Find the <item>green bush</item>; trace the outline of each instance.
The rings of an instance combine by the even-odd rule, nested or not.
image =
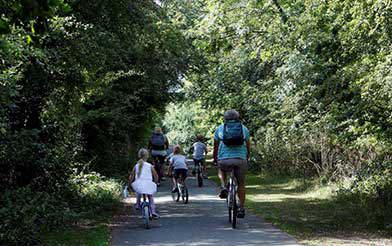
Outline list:
[[[64,187],[53,193],[42,192],[38,192],[28,187],[5,191],[0,198],[0,202],[2,205],[0,209],[0,217],[3,221],[0,225],[0,245],[31,245],[39,243],[39,237],[41,232],[55,230],[62,228],[66,225],[77,221],[83,218],[96,216],[100,211],[110,211],[118,205],[120,201],[121,184],[114,180],[105,178],[96,173],[75,175],[71,180],[68,186]]]
[[[357,201],[361,203],[361,205],[368,208],[367,220],[369,224],[373,225],[381,229],[390,227],[392,224],[392,210],[390,209],[392,206],[392,161],[376,162],[366,165],[354,176],[350,186],[340,190],[340,197]]]
[[[75,198],[78,199],[73,203],[76,205],[84,212],[90,212],[94,213],[97,212],[111,209],[118,204],[120,200],[121,188],[122,187],[120,183],[113,179],[107,179],[99,174],[94,172],[87,174],[82,174],[76,175],[72,177],[70,183],[77,195]]]
[[[43,229],[51,229],[59,226],[71,220],[73,216],[72,211],[68,208],[67,203],[62,200],[61,197],[43,192],[35,192],[30,187],[26,187],[15,190],[8,190],[0,197],[2,206],[0,210],[0,217],[2,218],[2,222],[0,225],[0,240],[1,244],[10,245],[17,245],[22,243],[25,245],[29,245],[37,243],[39,232]]]

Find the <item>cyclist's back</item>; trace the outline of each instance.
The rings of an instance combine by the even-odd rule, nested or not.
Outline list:
[[[227,173],[234,167],[236,167],[234,171],[238,184],[238,193],[240,201],[240,207],[237,216],[243,218],[245,214],[244,206],[245,200],[245,178],[248,167],[247,160],[249,159],[250,147],[250,138],[248,129],[240,122],[238,112],[234,110],[229,110],[224,113],[224,123],[217,128],[214,135],[214,163],[217,163],[219,167],[219,177],[221,181],[221,191],[219,196],[222,198],[226,198],[228,193],[226,186]]]
[[[167,137],[162,133],[162,129],[160,127],[156,127],[151,137],[150,138],[149,145],[149,149],[151,149],[151,153],[153,157],[160,156],[166,156],[167,154],[167,149],[169,145],[169,143]]]
[[[171,158],[170,159],[170,171],[174,171],[173,176],[173,188],[172,192],[176,192],[177,181],[180,175],[185,182],[185,178],[186,180],[188,170],[186,162],[186,158],[185,156],[181,154],[181,149],[179,145],[178,145],[176,146],[175,146],[173,154]]]
[[[192,173],[195,174],[196,172],[197,166],[202,166],[203,174],[201,175],[205,178],[207,178],[206,172],[205,157],[208,151],[207,146],[203,141],[204,139],[203,135],[199,134],[196,137],[196,141],[192,146],[193,153],[192,155],[194,162],[195,167]]]
[[[186,157],[184,155],[178,154],[174,154],[171,158],[171,162],[174,169],[187,169],[186,161]]]
[[[150,139],[149,144],[149,148],[151,152],[151,156],[153,157],[153,161],[154,167],[158,174],[159,178],[158,183],[158,187],[160,184],[161,179],[163,179],[164,167],[165,158],[167,154],[167,149],[169,145],[169,143],[167,137],[162,133],[162,129],[160,127],[156,127]]]
[[[200,160],[204,159],[205,158],[205,154],[207,150],[207,145],[200,141],[197,141],[192,145],[193,149],[193,159]]]

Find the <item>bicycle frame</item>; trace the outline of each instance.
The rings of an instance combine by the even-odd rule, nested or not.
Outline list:
[[[150,228],[150,222],[149,222],[152,218],[152,213],[150,203],[151,202],[147,201],[147,196],[146,194],[142,194],[143,198],[143,202],[141,204],[141,213],[142,217],[144,220],[145,224],[145,228],[148,229]]]
[[[180,175],[176,181],[178,190],[179,190],[180,196],[182,195],[184,191],[185,183],[184,179],[182,175]]]
[[[173,194],[173,200],[178,202],[180,199],[181,198],[184,204],[188,203],[189,196],[187,186],[186,188],[185,179],[181,174],[176,180],[176,186],[178,191],[176,192],[177,196],[176,198]]]
[[[198,186],[201,187],[203,186],[203,161],[201,160],[195,160],[194,158],[194,171],[196,174],[197,179],[198,183]]]
[[[156,172],[157,172],[158,176],[158,186],[164,177],[166,158],[165,156],[152,156],[152,163]]]
[[[236,224],[237,218],[236,219],[238,206],[237,201],[238,201],[237,194],[238,187],[237,182],[235,175],[235,171],[234,167],[232,168],[230,177],[228,181],[228,190],[227,203],[229,215],[229,221],[232,225],[232,229],[236,228]]]
[[[202,167],[202,161],[194,161],[194,167],[198,172],[199,170],[201,174],[203,172]]]

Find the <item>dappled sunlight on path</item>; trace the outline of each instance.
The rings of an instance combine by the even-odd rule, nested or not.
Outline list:
[[[164,182],[160,188],[155,200],[159,211],[161,215],[161,219],[152,221],[152,227],[149,231],[143,228],[143,222],[139,215],[131,206],[134,202],[134,198],[126,200],[126,213],[120,218],[115,219],[116,223],[113,223],[112,240],[112,245],[146,245],[150,246],[167,245],[185,245],[190,246],[197,245],[234,245],[238,246],[247,245],[297,245],[295,240],[290,236],[282,232],[260,218],[250,214],[247,214],[246,218],[238,221],[238,229],[233,230],[228,222],[227,214],[227,210],[225,202],[217,197],[217,189],[214,183],[210,181],[205,182],[206,186],[201,188],[197,187],[194,177],[187,180],[190,194],[189,204],[174,203],[171,196],[169,181]]]

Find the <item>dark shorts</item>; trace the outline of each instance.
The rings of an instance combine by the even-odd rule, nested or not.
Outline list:
[[[174,169],[174,178],[177,179],[180,177],[181,174],[184,179],[187,177],[187,171],[189,170],[185,169]]]
[[[195,166],[199,165],[204,166],[205,159],[193,159],[194,163]]]
[[[234,167],[234,173],[236,178],[239,185],[244,185],[245,183],[245,177],[247,172],[248,166],[247,161],[243,159],[237,158],[230,158],[232,159],[228,159],[218,160],[218,165],[220,169],[224,172],[231,172]]]
[[[154,156],[153,154],[152,157],[155,163],[158,162],[161,164],[163,164],[165,162],[166,156],[156,155]]]

